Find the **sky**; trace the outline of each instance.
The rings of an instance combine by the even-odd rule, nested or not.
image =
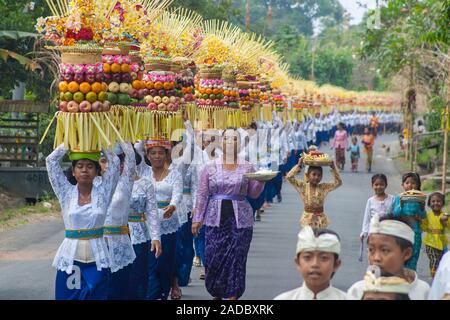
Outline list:
[[[357,24],[361,22],[363,16],[367,9],[359,6],[358,2],[365,5],[370,9],[374,9],[376,6],[376,0],[339,0],[343,7],[350,13],[352,17],[351,24]]]

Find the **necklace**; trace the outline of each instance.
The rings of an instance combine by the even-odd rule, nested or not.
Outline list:
[[[161,182],[162,177],[164,177],[167,170],[167,168],[164,168],[164,169],[158,178],[156,178],[156,174],[155,176],[155,180],[159,182],[160,180]],[[155,172],[153,173],[155,174]]]
[[[87,197],[82,195],[83,194],[79,193],[79,199],[78,201],[80,205],[84,205],[90,203],[91,201],[91,195],[90,193]]]

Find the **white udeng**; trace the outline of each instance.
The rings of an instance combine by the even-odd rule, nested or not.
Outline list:
[[[109,168],[102,177],[95,177],[91,194],[91,203],[83,206],[78,205],[79,194],[77,185],[73,185],[69,182],[62,169],[59,162],[66,153],[63,143],[46,158],[46,164],[50,182],[57,197],[61,205],[65,229],[87,229],[102,228],[105,222],[107,210],[119,178],[119,158],[114,154],[110,152],[106,152],[106,156],[109,164]],[[69,274],[72,273],[73,264],[77,251],[79,240],[65,238],[59,248],[55,257],[52,266],[61,271],[65,271]],[[97,270],[110,267],[110,258],[105,239],[104,237],[88,240],[91,246],[92,253],[97,266]]]

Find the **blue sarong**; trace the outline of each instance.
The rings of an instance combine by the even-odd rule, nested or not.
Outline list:
[[[147,289],[146,296],[147,300],[156,300],[161,299],[161,284],[159,276],[157,271],[158,261],[155,256],[155,252],[149,252],[148,256],[147,271],[148,276],[147,279]]]
[[[161,244],[163,249],[161,256],[157,259],[156,268],[156,275],[159,280],[159,289],[157,283],[153,286],[150,282],[148,290],[149,292],[148,296],[157,296],[159,291],[159,298],[163,300],[167,300],[170,292],[175,266],[176,247],[177,241],[177,234],[175,231],[174,233],[162,235],[161,238]]]
[[[108,300],[128,300],[129,298],[128,288],[129,289],[130,274],[132,266],[131,264],[115,272],[111,273],[110,278],[108,289]]]
[[[175,276],[177,277],[179,286],[184,287],[188,285],[194,257],[195,256],[193,244],[192,223],[192,218],[190,217],[187,222],[183,224],[180,228],[177,233],[176,258]]]
[[[99,272],[97,269],[96,263],[82,263],[74,260],[73,272],[70,275],[63,271],[58,270],[56,275],[55,298],[57,300],[106,300],[108,293],[108,286],[110,273],[110,269],[103,269]]]
[[[266,190],[264,187],[264,189],[258,197],[259,198],[253,199],[247,196],[247,199],[251,206],[253,210],[254,216],[256,212],[256,210],[261,209],[261,208],[263,205],[266,198],[265,191]]]
[[[129,277],[129,287],[128,291],[129,295],[129,299],[134,300],[142,300],[146,299],[148,278],[148,256],[150,252],[151,242],[147,240],[147,242],[139,244],[133,246],[136,256],[136,258],[132,264]]]
[[[195,255],[199,257],[203,266],[205,266],[205,226],[202,226],[200,229],[198,236],[194,238],[194,243]]]

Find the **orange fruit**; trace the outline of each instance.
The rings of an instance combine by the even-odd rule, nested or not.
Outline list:
[[[163,89],[163,85],[164,86],[162,82],[159,81],[154,84],[154,88],[157,90],[159,90]]]
[[[209,95],[213,94],[212,93],[212,89],[209,88],[205,90],[205,93]]]
[[[64,93],[68,91],[68,83],[65,81],[63,81],[59,83],[58,88],[59,86],[59,91],[61,92],[65,92]]]
[[[116,63],[113,63],[111,66],[111,72],[114,73],[119,73],[121,70],[121,65]]]
[[[142,87],[141,81],[139,80],[134,80],[132,83],[132,87],[135,89],[141,89]]]
[[[104,73],[110,73],[111,71],[111,65],[107,63],[104,63],[103,68]]]
[[[154,88],[154,83],[153,81],[149,81],[145,83],[146,88],[150,90]]]
[[[88,82],[84,82],[79,85],[79,90],[84,94],[85,94],[91,91],[91,86]]]
[[[106,91],[104,92],[108,91],[108,84],[104,82],[100,85],[102,85],[102,91]]]
[[[128,64],[122,64],[121,67],[121,72],[124,73],[129,73],[131,72],[130,65]]]
[[[219,94],[219,89],[218,88],[214,88],[212,91],[213,94],[215,95]]]
[[[77,82],[73,81],[68,84],[68,89],[71,93],[75,93],[79,91],[79,86]]]
[[[170,90],[172,87],[171,83],[169,82],[164,82],[163,87],[165,90]]]
[[[94,82],[91,87],[91,90],[96,93],[98,93],[102,91],[103,90],[103,86],[102,84],[98,82]]]
[[[229,96],[230,94],[231,93],[227,90],[225,90],[223,94],[226,96]]]

